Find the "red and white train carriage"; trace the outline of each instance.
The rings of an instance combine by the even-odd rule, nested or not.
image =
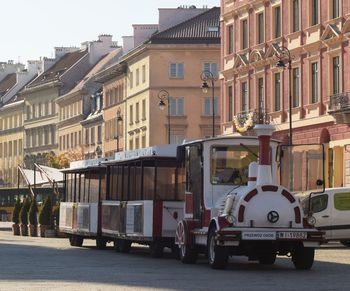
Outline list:
[[[259,139],[259,165],[250,159],[248,182],[242,182],[241,169],[237,169],[253,150],[258,147],[257,141],[244,138],[233,140],[229,145],[218,139],[213,139],[184,146],[186,157],[187,186],[184,210],[185,218],[178,223],[175,242],[179,246],[181,260],[185,263],[195,263],[198,253],[202,252],[206,253],[210,264],[214,268],[225,268],[231,255],[244,255],[263,264],[274,264],[277,255],[290,255],[294,264],[297,269],[310,269],[314,259],[314,250],[323,240],[322,234],[307,222],[312,222],[312,217],[304,217],[300,203],[287,189],[277,183],[276,162],[271,157],[275,156],[277,145],[274,141],[270,143],[270,138],[274,129],[273,125],[259,124],[254,127]],[[320,179],[316,179],[317,173],[323,173],[320,169],[316,169],[316,174],[312,173],[312,169],[308,169],[308,175],[318,182],[315,187],[321,187]],[[302,165],[293,164],[295,168]]]

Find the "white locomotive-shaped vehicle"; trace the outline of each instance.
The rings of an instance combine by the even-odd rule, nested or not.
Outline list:
[[[289,190],[277,183],[278,178],[276,159],[277,141],[270,142],[270,138],[274,129],[273,125],[259,124],[254,128],[258,136],[259,144],[256,138],[241,137],[227,141],[223,138],[212,139],[189,143],[183,146],[181,159],[186,172],[186,186],[184,212],[184,219],[178,222],[176,233],[175,242],[179,247],[180,257],[183,263],[195,263],[198,253],[206,253],[211,267],[220,269],[226,267],[229,257],[233,255],[245,255],[251,260],[257,260],[262,264],[274,264],[277,255],[291,256],[296,269],[309,269],[313,266],[315,248],[323,242],[323,233],[316,230],[313,225],[313,216],[304,216],[299,200],[294,197]],[[308,169],[308,174],[311,178],[307,180],[310,185],[311,181],[317,181],[317,186],[321,186],[322,178]],[[311,165],[300,165],[296,159],[292,168],[300,167],[299,172]],[[291,184],[298,178],[281,173],[284,179],[288,176]],[[289,156],[291,164],[294,158]]]

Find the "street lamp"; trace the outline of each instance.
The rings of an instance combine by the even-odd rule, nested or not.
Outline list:
[[[120,108],[119,108],[116,115],[116,129],[117,137],[116,135],[117,145],[117,152],[119,152],[119,122],[122,122],[123,121],[123,117],[122,119]]]
[[[288,64],[289,76],[289,135],[288,144],[291,145],[293,140],[292,135],[292,104],[292,81],[291,83],[292,77],[292,73],[291,75],[292,68],[291,63],[292,61],[291,54],[288,48],[282,46],[278,48],[281,50],[281,54],[277,56],[279,59],[276,65],[276,67],[282,70],[286,67],[285,60]]]
[[[200,77],[203,82],[201,87],[203,92],[203,93],[207,93],[210,87],[208,84],[208,80],[209,81],[211,82],[212,94],[212,137],[215,137],[215,115],[214,96],[214,84],[215,78],[212,72],[207,70],[206,70],[202,72]]]
[[[160,99],[159,104],[159,108],[162,110],[164,110],[166,105],[165,101],[167,102],[168,112],[168,144],[170,144],[170,99],[168,91],[167,91],[163,89],[161,90],[160,90],[158,94],[158,98]]]

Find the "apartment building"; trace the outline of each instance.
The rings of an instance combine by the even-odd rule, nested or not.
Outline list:
[[[237,120],[254,111],[267,112],[277,129],[275,137],[286,143],[290,140],[288,135],[290,118],[292,118],[292,143],[320,143],[325,145],[327,153],[326,158],[326,186],[350,186],[350,156],[348,152],[350,141],[349,115],[350,69],[350,49],[349,45],[350,25],[350,3],[346,0],[241,0],[221,0],[222,57],[221,61],[222,69],[222,90],[221,101],[222,133],[227,134],[238,133]],[[276,67],[277,61],[284,61],[285,69],[281,71]]]

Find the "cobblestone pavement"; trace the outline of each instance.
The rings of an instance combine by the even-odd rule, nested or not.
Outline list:
[[[165,254],[165,258],[159,259],[154,259],[149,256],[147,248],[138,246],[129,254],[116,253],[111,246],[105,250],[97,250],[94,246],[94,241],[84,241],[84,248],[70,247],[68,239],[48,238],[14,237],[9,231],[0,231],[0,291],[16,290],[20,291],[35,290],[102,290],[209,290],[299,290],[349,290],[350,280],[350,249],[335,243],[321,247],[316,253],[316,260],[311,271],[296,271],[289,258],[278,258],[274,266],[262,266],[255,262],[248,262],[245,258],[233,257],[227,270],[214,270],[210,269],[205,258],[201,258],[196,265],[185,265],[171,257],[170,253]]]

